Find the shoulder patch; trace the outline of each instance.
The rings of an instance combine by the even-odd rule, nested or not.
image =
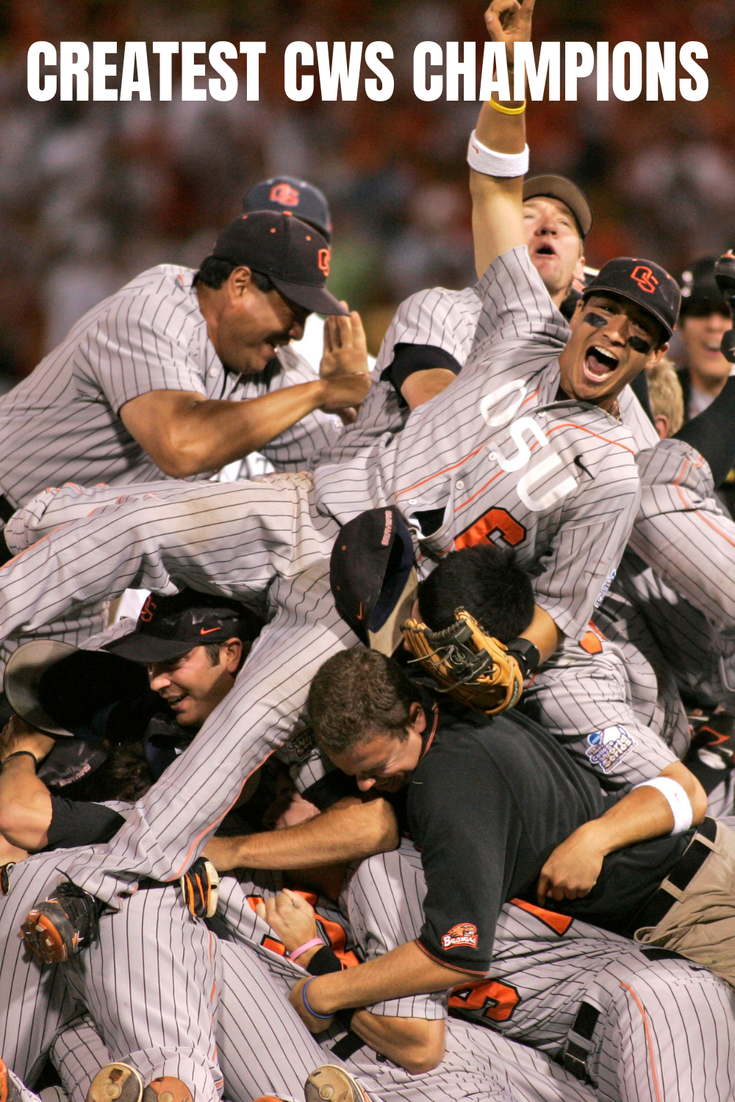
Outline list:
[[[637,746],[637,742],[630,734],[624,726],[619,724],[591,733],[587,738],[586,755],[592,764],[602,769],[605,774],[613,772],[617,765]]]
[[[446,950],[456,947],[470,947],[476,950],[478,943],[477,927],[471,923],[459,923],[451,928],[441,939],[442,948]]]

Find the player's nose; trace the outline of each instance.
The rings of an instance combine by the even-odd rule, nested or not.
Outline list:
[[[358,780],[357,783],[358,789],[361,791],[366,792],[374,786],[376,782],[375,778],[368,778],[366,779]]]
[[[170,675],[165,671],[153,665],[148,665],[148,671],[149,685],[152,690],[157,692],[170,685]]]

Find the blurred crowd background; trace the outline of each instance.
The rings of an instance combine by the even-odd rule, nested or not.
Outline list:
[[[0,389],[6,389],[30,371],[84,311],[147,266],[166,261],[198,265],[220,228],[239,212],[241,196],[257,180],[280,172],[304,177],[324,189],[332,204],[334,223],[332,290],[363,312],[374,352],[397,302],[413,291],[437,283],[460,287],[473,279],[465,149],[477,112],[476,103],[419,102],[412,93],[412,50],[419,40],[485,40],[480,0],[107,0],[6,0],[0,11],[0,301]],[[528,117],[533,172],[552,171],[571,176],[587,191],[596,217],[586,256],[594,266],[616,254],[649,255],[678,274],[691,260],[735,245],[735,0],[647,0],[538,0],[535,40],[701,40],[708,48],[709,95],[699,103],[596,102],[594,81],[582,85],[579,102],[533,104]],[[267,40],[268,52],[261,60],[261,98],[256,104],[241,96],[230,102],[90,103],[33,102],[26,91],[26,50],[37,39],[59,40]],[[375,104],[363,96],[355,103],[290,102],[283,92],[282,49],[291,40],[387,40],[394,46],[396,89],[390,101]]]

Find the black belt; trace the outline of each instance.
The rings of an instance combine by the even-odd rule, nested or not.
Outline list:
[[[668,874],[667,879],[673,886],[682,891],[686,888],[713,850],[698,839],[699,834],[714,844],[717,828],[717,822],[708,816],[697,830],[691,842],[677,863]],[[646,902],[629,925],[628,930],[631,934],[641,928],[654,927],[662,920],[676,900],[666,889],[660,886]]]
[[[599,1008],[583,1000],[570,1030],[586,1042],[585,1046],[579,1044],[575,1041],[570,1040],[562,1056],[562,1065],[579,1080],[590,1082],[587,1066],[587,1062],[592,1046],[591,1041],[600,1013]]]

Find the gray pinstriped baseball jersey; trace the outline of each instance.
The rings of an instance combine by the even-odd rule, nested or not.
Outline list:
[[[709,466],[696,450],[682,441],[670,439],[637,456],[641,479],[642,496],[630,546],[654,571],[659,577],[703,614],[716,630],[735,633],[735,522],[724,514],[716,500]]]
[[[207,720],[189,752],[176,762],[163,790],[156,784],[139,804],[105,855],[76,869],[72,878],[109,900],[137,875],[171,878],[194,857],[264,755],[285,740],[303,705],[312,675],[330,653],[354,638],[335,611],[328,584],[328,557],[337,532],[336,521],[318,511],[307,477],[280,475],[259,482],[170,488],[148,496],[143,487],[127,500],[42,540],[4,567],[0,603],[1,631],[35,631],[81,602],[115,594],[132,584],[166,593],[183,584],[249,601],[260,600],[265,589],[275,618],[265,627],[230,695]],[[486,276],[488,320],[496,318],[506,350],[494,360],[507,368],[506,393],[487,386],[481,361],[476,358],[446,393],[413,413],[403,431],[387,446],[368,450],[362,468],[375,495],[372,505],[387,497],[411,516],[420,508],[444,506],[446,522],[425,544],[440,554],[477,526],[486,534],[497,526],[517,546],[522,561],[534,566],[536,599],[572,637],[584,629],[598,593],[621,555],[637,503],[638,479],[627,430],[599,409],[572,403],[556,405],[558,325],[545,290],[524,248],[499,259]],[[317,469],[315,479],[335,504],[354,511],[364,505],[354,463]],[[57,525],[53,502],[64,501],[65,492],[50,497],[49,514]],[[109,501],[108,490],[89,500]],[[108,877],[108,867],[129,872]],[[536,381],[524,379],[535,364]],[[57,569],[65,561],[74,563],[73,570]]]
[[[118,410],[128,401],[152,390],[169,389],[193,392],[214,399],[245,400],[263,395],[268,388],[260,375],[248,377],[224,368],[211,343],[192,283],[193,270],[173,265],[160,265],[141,274],[82,317],[66,337],[22,383],[0,399],[0,487],[13,503],[23,504],[46,487],[71,480],[81,484],[147,482],[162,478],[162,472],[123,426]],[[326,446],[338,436],[328,416],[317,411],[267,445],[263,452],[279,468],[299,470],[311,453]],[[316,378],[313,370],[296,354],[285,349],[282,356],[286,370],[275,377],[270,390]]]

